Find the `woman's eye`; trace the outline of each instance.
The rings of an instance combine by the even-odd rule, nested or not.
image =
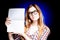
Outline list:
[[[33,13],[36,15],[37,13],[38,12]]]

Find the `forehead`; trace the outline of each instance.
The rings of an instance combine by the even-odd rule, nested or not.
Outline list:
[[[36,10],[36,8],[32,6],[33,7],[30,7],[28,11],[30,12],[34,12],[32,11]]]

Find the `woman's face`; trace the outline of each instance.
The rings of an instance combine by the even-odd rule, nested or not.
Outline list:
[[[35,21],[39,19],[39,15],[35,7],[33,7],[33,6],[29,8],[29,16],[31,20]]]

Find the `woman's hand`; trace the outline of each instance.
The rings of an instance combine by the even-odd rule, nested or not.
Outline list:
[[[10,24],[11,24],[11,20],[7,17],[5,23],[6,26]]]

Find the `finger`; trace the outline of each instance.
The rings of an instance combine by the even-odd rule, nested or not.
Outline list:
[[[10,18],[6,18],[6,21],[11,21]]]
[[[6,21],[5,24],[6,26],[12,23],[10,21]]]

